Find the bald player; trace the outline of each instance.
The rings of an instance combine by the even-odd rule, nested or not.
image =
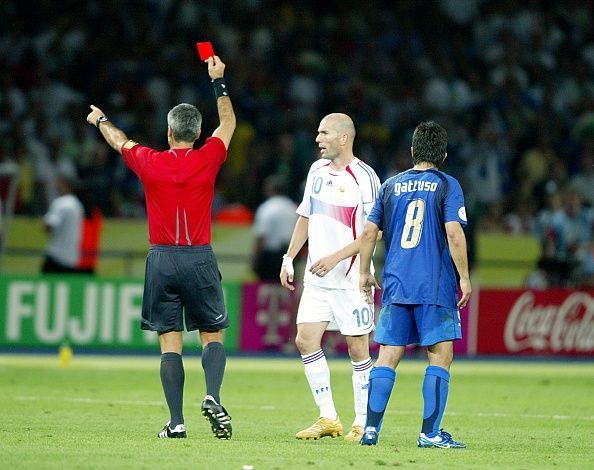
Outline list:
[[[283,257],[280,279],[283,286],[293,291],[293,259],[308,239],[308,256],[304,279],[304,288],[298,311],[296,345],[300,352],[308,382],[316,404],[319,408],[319,417],[313,425],[297,433],[296,439],[318,439],[326,436],[335,437],[343,435],[343,428],[334,405],[330,381],[330,373],[321,342],[325,330],[338,330],[345,336],[353,368],[353,383],[355,418],[345,440],[358,442],[362,436],[366,418],[367,392],[371,363],[368,335],[374,327],[373,306],[368,305],[360,294],[358,285],[359,255],[359,236],[378,193],[379,179],[372,168],[353,155],[355,128],[352,120],[348,115],[335,113],[322,118],[316,139],[321,157],[310,168],[302,201],[297,210],[298,217],[287,252]]]

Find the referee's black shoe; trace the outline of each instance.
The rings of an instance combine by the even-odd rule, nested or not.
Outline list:
[[[201,406],[202,414],[209,420],[213,434],[219,439],[230,439],[232,435],[232,431],[231,418],[224,407],[216,402],[212,396],[207,395],[204,399]]]
[[[160,438],[185,438],[187,437],[184,424],[180,424],[176,426],[173,430],[169,426],[169,421],[157,435]]]

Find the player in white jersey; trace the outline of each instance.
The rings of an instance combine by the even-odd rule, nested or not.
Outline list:
[[[320,123],[316,140],[320,148],[321,158],[311,165],[302,202],[297,209],[298,217],[288,250],[284,257],[280,275],[282,285],[293,290],[293,259],[309,238],[308,256],[304,280],[304,288],[298,311],[296,344],[301,354],[307,379],[316,404],[319,408],[319,418],[312,426],[297,433],[297,439],[318,439],[325,436],[337,437],[342,434],[343,428],[334,405],[330,383],[330,372],[321,344],[322,336],[327,329],[339,330],[346,338],[353,369],[353,382],[355,418],[345,440],[358,442],[362,435],[366,416],[368,379],[372,365],[370,356],[368,335],[374,328],[374,309],[363,300],[358,288],[359,250],[359,236],[377,195],[380,181],[373,169],[353,155],[354,125],[349,115],[335,113],[324,117]]]

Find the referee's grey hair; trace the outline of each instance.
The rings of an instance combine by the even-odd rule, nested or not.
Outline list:
[[[201,129],[202,115],[196,107],[190,104],[185,103],[181,103],[170,110],[167,116],[167,124],[172,130],[174,139],[179,142],[194,142],[197,138]]]

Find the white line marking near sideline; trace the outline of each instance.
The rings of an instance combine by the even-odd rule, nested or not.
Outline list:
[[[21,401],[58,401],[69,402],[88,403],[97,404],[104,403],[108,404],[127,405],[150,406],[160,406],[165,405],[165,402],[155,401],[129,400],[108,400],[88,398],[78,397],[47,397],[25,396],[18,396],[14,399]]]
[[[447,416],[467,416],[491,418],[505,418],[516,417],[520,416],[525,418],[538,419],[571,420],[569,419],[578,420],[585,420],[589,421],[594,420],[594,416],[580,416],[558,415],[530,414],[521,414],[521,415],[509,413],[487,413],[481,412],[475,413],[453,412],[447,412]],[[419,411],[401,410],[397,410],[393,413],[397,414],[416,415]],[[385,413],[390,414],[389,410]]]
[[[28,396],[17,396],[13,399],[20,401],[58,401],[83,403],[124,405],[147,406],[165,406],[165,402],[157,401],[129,400],[112,400],[98,399],[79,397],[50,397]],[[547,415],[541,414],[521,414],[522,417],[535,419],[574,420],[585,420],[590,421],[594,420],[594,416]],[[472,416],[490,418],[500,418],[518,417],[518,414],[506,413],[482,413],[484,412],[472,413],[448,412],[447,414],[451,416]],[[234,408],[257,408],[261,410],[266,410],[273,411],[277,409],[274,405],[249,406],[235,405]],[[388,409],[387,414],[418,414],[418,411],[398,410],[392,412]],[[189,405],[199,407],[201,403],[193,403]]]
[[[541,419],[568,420],[572,419],[581,420],[594,420],[594,416],[579,416],[557,415],[531,414],[522,414],[521,416],[528,418]],[[472,416],[483,417],[516,417],[519,415],[508,413],[484,413],[480,412],[471,414]],[[467,413],[449,412],[446,414],[454,416],[456,415],[461,416],[468,415]]]
[[[27,396],[16,396],[14,400],[23,401],[51,401],[74,402],[78,403],[101,404],[129,405],[140,406],[166,406],[165,401],[123,400],[114,400],[98,399],[79,397],[49,397]],[[274,410],[277,408],[272,405],[262,405],[257,407],[258,409],[265,410]],[[239,408],[256,408],[252,406],[243,406],[234,406],[234,409]],[[200,407],[201,403],[194,402],[188,405],[191,406]]]

